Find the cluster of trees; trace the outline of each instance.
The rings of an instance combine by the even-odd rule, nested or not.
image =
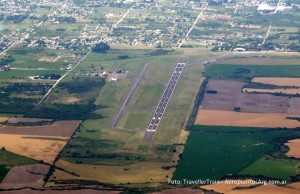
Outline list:
[[[110,48],[110,46],[108,44],[101,42],[96,44],[92,47],[92,51],[98,53],[106,53]]]
[[[28,16],[29,15],[21,14],[19,15],[10,15],[6,17],[6,21],[10,21],[14,23],[20,23],[25,20]]]
[[[85,93],[95,89],[98,88],[100,89],[105,83],[105,79],[103,78],[92,78],[88,77],[86,78],[76,78],[70,81],[61,83],[60,82],[59,86],[61,89],[65,89],[70,93]]]
[[[60,17],[56,18],[58,22],[63,23],[75,23],[76,21],[76,19],[72,17],[68,17],[67,16],[63,17]]]
[[[293,44],[289,44],[287,47],[287,49],[295,51],[300,52],[300,44],[299,44],[291,43]]]
[[[0,66],[4,66],[10,64],[8,63],[12,63],[15,59],[10,55],[7,56],[2,58],[0,58]]]
[[[34,93],[38,92],[40,95],[44,95],[52,85],[51,84],[29,83],[13,83],[1,89],[3,91],[6,93],[22,93],[27,92],[25,93],[36,92]]]
[[[10,103],[0,102],[0,113],[19,114],[24,114],[24,117],[33,118],[42,118],[62,120],[83,120],[93,118],[102,118],[101,116],[93,112],[98,109],[103,108],[103,106],[97,106],[92,103],[84,104],[53,104],[49,105],[43,104],[39,105],[35,105],[31,102],[19,101],[14,100]]]

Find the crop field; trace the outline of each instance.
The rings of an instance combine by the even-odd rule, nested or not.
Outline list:
[[[299,53],[291,52],[293,53],[287,53],[289,52],[284,53],[280,52],[280,53],[273,52],[263,53],[257,53],[253,52],[255,53],[246,53],[248,54],[242,53],[236,53],[215,62],[212,64],[233,65],[257,65],[262,66],[260,65],[278,66],[276,65],[282,66],[299,65],[299,57],[300,57]]]
[[[209,190],[213,190],[220,193],[233,194],[250,194],[254,193],[259,194],[272,193],[279,194],[283,193],[288,194],[296,194],[299,192],[298,189],[293,187],[293,184],[289,184],[284,186],[275,185],[269,184],[271,185],[255,185],[245,184],[241,185],[235,184],[225,184],[225,181],[223,181],[219,184],[215,184],[202,186],[201,188],[203,188]],[[233,180],[236,181],[238,180]]]
[[[268,65],[233,65],[219,64],[215,64],[217,65],[212,65],[207,68],[205,72],[205,76],[215,79],[227,79],[238,80],[249,81],[253,79],[251,78],[258,77],[292,77],[296,78],[299,77],[300,66],[298,65],[278,65],[274,66]]]
[[[247,112],[262,113],[289,113],[292,111],[289,111],[290,107],[289,104],[292,99],[287,96],[279,96],[268,94],[244,93],[243,90],[245,83],[241,82],[234,81],[228,80],[209,80],[201,107],[205,109],[222,110]],[[294,112],[294,114],[299,114],[300,112]],[[299,97],[294,99],[299,100]]]
[[[280,94],[295,95],[299,95],[300,93],[300,89],[261,89],[247,88],[243,88],[243,92],[249,93],[253,93],[270,94]]]
[[[31,124],[39,123],[41,125],[35,126],[13,126],[19,123],[14,122],[10,124],[14,125],[2,125],[0,131],[0,146],[11,152],[37,160],[42,160],[49,163],[53,162],[58,154],[66,144],[68,140],[80,124],[80,121],[58,121],[51,124],[45,125],[38,122],[46,122],[42,121],[33,122],[30,118]],[[27,121],[24,118],[20,121]]]
[[[167,166],[171,163],[157,162],[142,162],[134,164],[124,165],[120,166],[102,165],[96,165],[76,164],[68,162],[63,160],[59,160],[56,165],[70,172],[73,172],[79,176],[75,177],[67,173],[60,171],[55,171],[54,176],[57,178],[52,177],[52,180],[64,180],[71,179],[92,180],[96,180],[100,182],[108,183],[121,184],[132,183],[159,182],[164,182],[169,179],[167,178],[172,176],[174,169],[165,170],[160,167]]]
[[[0,145],[1,147],[5,147],[5,149],[16,154],[37,160],[41,160],[48,163],[52,163],[58,154],[61,150],[66,144],[67,143],[67,139],[66,138],[58,137],[44,136],[22,135],[0,134],[0,141],[1,139]]]
[[[181,160],[173,178],[179,180],[184,178],[194,180],[201,178],[206,179],[218,179],[229,174],[248,174],[244,172],[251,172],[251,175],[259,175],[262,173],[259,168],[259,166],[263,167],[266,172],[268,172],[265,165],[259,165],[259,159],[276,148],[274,142],[278,137],[285,138],[290,138],[294,135],[299,136],[299,131],[291,130],[270,129],[237,127],[207,126],[195,126],[190,133],[190,135]],[[277,173],[276,169],[272,170],[272,172],[263,174],[265,177],[289,179],[289,176],[297,173],[297,168],[293,168],[300,164],[298,161],[287,162],[287,167],[285,170],[285,165],[280,166],[280,161],[274,161],[274,162],[267,160],[281,171]],[[244,171],[253,166],[252,170]],[[256,163],[258,163],[258,168]]]
[[[291,140],[284,144],[287,146],[288,146],[289,150],[286,154],[289,158],[290,157],[300,158],[300,139],[295,139]]]
[[[69,137],[74,133],[76,129],[79,125],[81,121],[77,121],[73,120],[74,121],[58,121],[51,123],[53,124],[49,124],[38,126],[19,126],[1,125],[0,128],[0,134],[11,134],[30,135],[35,135],[50,136],[54,136]]]
[[[36,188],[40,188],[42,187],[44,183],[44,179],[50,168],[50,166],[42,164],[33,164],[31,165],[16,166],[11,168],[11,169],[5,178],[0,185],[0,189],[18,189],[27,187]]]
[[[6,117],[0,117],[0,122],[3,123],[1,122],[5,122],[10,118]]]
[[[291,86],[300,87],[300,78],[293,78],[275,77],[255,77],[255,78],[251,80],[251,82],[267,84],[270,84],[278,86]]]
[[[300,126],[300,122],[296,120],[287,118],[288,117],[293,117],[298,118],[300,114],[294,115],[290,114],[274,113],[253,113],[239,112],[231,111],[217,110],[199,109],[197,117],[195,123],[197,125],[205,125],[228,126],[234,126],[255,127],[288,128],[296,128]]]
[[[263,158],[255,162],[246,168],[239,172],[239,174],[244,175],[261,175],[267,177],[276,178],[285,180],[289,180],[293,175],[299,174],[299,162],[295,161],[286,160],[280,159],[267,158]]]
[[[1,182],[8,172],[11,166],[19,165],[36,164],[37,162],[35,160],[20,156],[2,149],[0,151],[0,184]]]

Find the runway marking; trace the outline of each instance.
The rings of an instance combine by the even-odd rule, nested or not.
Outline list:
[[[184,63],[178,63],[175,68],[171,77],[166,88],[165,89],[163,94],[153,115],[147,128],[147,132],[156,132],[157,129],[163,116],[170,99],[174,91],[180,77],[186,64]]]

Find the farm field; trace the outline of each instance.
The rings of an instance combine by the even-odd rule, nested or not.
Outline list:
[[[229,194],[250,194],[254,193],[261,194],[283,194],[281,193],[288,194],[297,194],[299,191],[299,189],[295,188],[292,187],[293,184],[289,184],[284,186],[278,185],[255,185],[251,188],[252,185],[248,185],[228,184],[224,184],[224,180],[221,184],[216,184],[204,186],[200,187],[208,190],[213,190],[217,192]]]
[[[239,112],[231,111],[217,110],[199,109],[197,117],[194,125],[205,125],[228,126],[234,126],[255,127],[278,128],[295,128],[300,126],[300,122],[292,119],[288,119],[287,117],[299,117],[299,115],[286,114],[276,113],[253,113]]]
[[[289,157],[291,157],[300,158],[300,139],[292,139],[294,140],[290,140],[286,143],[284,144],[289,147],[289,151],[285,154]]]
[[[251,82],[267,84],[270,84],[278,86],[291,86],[300,87],[300,78],[294,78],[276,77],[255,77],[255,78],[251,80]]]
[[[238,127],[208,126],[199,126],[194,126],[191,130],[182,158],[177,169],[172,179],[181,180],[185,178],[190,180],[205,179],[219,179],[228,174],[232,178],[237,174],[247,175],[250,171],[252,176],[259,175],[263,175],[270,178],[276,178],[289,179],[291,175],[298,173],[296,168],[299,164],[299,161],[295,160],[291,161],[282,159],[283,160],[274,159],[274,161],[261,159],[265,154],[270,153],[274,150],[278,149],[274,143],[275,140],[279,143],[277,138],[291,138],[294,136],[300,136],[299,131],[295,130],[267,129],[260,128]],[[265,161],[270,163],[270,171],[268,171],[264,165],[259,161]],[[261,170],[267,171],[264,175]],[[282,161],[286,165],[280,165]],[[244,171],[252,167],[252,169],[248,171]],[[271,171],[272,164],[274,169]]]
[[[11,167],[12,166],[23,165],[34,164],[38,163],[38,162],[32,159],[20,156],[2,149],[0,151],[0,182],[1,182],[8,172]]]
[[[36,188],[42,188],[42,187],[44,183],[44,179],[50,168],[50,166],[43,164],[33,164],[31,165],[15,166],[11,168],[11,169],[4,179],[1,183],[0,185],[0,189],[18,189],[27,187]]]
[[[248,81],[248,82],[254,78],[255,77],[288,77],[295,78],[299,77],[300,66],[298,65],[246,65],[242,65],[236,64],[238,65],[218,64],[212,64],[206,69],[205,74],[206,77],[216,79],[226,79],[235,80]]]
[[[41,160],[48,163],[52,163],[54,161],[58,154],[66,144],[68,139],[70,138],[81,122],[82,121],[57,121],[50,124],[43,125],[43,123],[40,123],[40,126],[25,126],[1,125],[0,134],[0,146],[11,152],[37,160]],[[36,123],[32,121],[41,122],[41,119],[31,119],[21,118],[21,120],[13,117],[14,121],[13,124],[19,121],[23,122],[28,120],[32,124]]]
[[[67,138],[60,137],[54,136],[44,136],[24,135],[0,134],[0,141],[1,139],[0,145],[1,147],[5,147],[5,149],[16,154],[37,160],[41,160],[48,163],[52,163],[55,159],[58,154],[61,150],[66,144],[67,142]]]
[[[6,117],[0,117],[0,122],[3,123],[1,122],[5,122],[10,118]]]
[[[288,180],[292,177],[290,176],[296,176],[294,175],[299,174],[299,170],[298,168],[300,164],[295,160],[296,161],[291,161],[287,159],[280,159],[266,158],[262,158],[241,171],[237,174],[244,175],[253,175],[253,176],[257,175],[261,175],[265,177],[277,178],[279,179]]]
[[[160,167],[165,166],[171,165],[170,163],[156,162],[141,162],[134,164],[117,166],[103,165],[96,165],[76,164],[68,162],[63,160],[59,160],[55,165],[59,167],[70,172],[74,172],[75,174],[80,176],[75,177],[72,175],[62,171],[56,170],[50,182],[56,180],[80,179],[83,180],[96,180],[100,182],[117,184],[136,183],[141,183],[152,182],[156,183],[168,181],[168,177],[171,177],[174,169],[165,170]]]
[[[273,66],[277,65],[282,66],[299,65],[299,60],[300,54],[295,52],[291,52],[291,53],[287,52],[283,53],[283,52],[278,53],[274,52],[267,52],[263,53],[259,52],[255,53],[256,52],[252,53],[236,53],[231,56],[227,57],[224,59],[213,63],[213,64],[232,65],[257,65],[259,66],[264,65]]]
[[[43,193],[44,194],[80,194],[83,192],[85,192],[91,194],[119,194],[120,192],[121,191],[103,190],[98,190],[88,189],[74,190],[69,189],[67,190],[46,190],[42,191]],[[21,191],[22,193],[23,194],[39,194],[42,192],[38,190],[25,189],[21,189],[23,190],[17,190],[5,191],[1,192],[4,194],[19,194],[20,192]]]
[[[270,94],[282,94],[295,95],[299,95],[300,93],[300,88],[294,89],[261,89],[247,88],[243,88],[243,92],[248,93],[253,93]]]

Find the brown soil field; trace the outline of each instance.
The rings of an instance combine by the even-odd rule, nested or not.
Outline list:
[[[204,125],[227,126],[233,126],[256,127],[266,127],[275,128],[279,127],[284,128],[284,127],[289,128],[293,128],[300,127],[300,122],[295,120],[287,119],[285,117],[299,117],[299,115],[284,114],[268,113],[247,113],[230,111],[216,110],[199,109],[195,123],[197,125]]]
[[[33,126],[10,126],[4,125],[0,126],[0,134],[9,134],[30,135],[35,135],[50,136],[54,136],[71,137],[81,122],[81,121],[72,120],[70,121],[61,121],[53,122],[55,123],[49,125]]]
[[[234,111],[235,107],[239,107],[242,112],[267,113],[288,113],[289,105],[289,98],[281,96],[276,96],[269,94],[253,94],[243,93],[242,90],[244,83],[235,81],[223,80],[210,80],[206,88],[206,92],[203,99],[202,103],[200,107],[206,109],[219,110],[223,110]],[[218,93],[212,93],[209,91],[215,91]]]
[[[66,102],[67,103],[73,103],[78,102],[81,100],[79,98],[71,97],[67,97]]]
[[[48,57],[49,56],[44,56],[38,59],[40,60],[38,61],[43,62],[43,61],[46,62],[55,62],[56,60],[56,58]]]
[[[211,190],[212,190],[223,193],[227,193],[230,192],[237,187],[243,188],[247,188],[256,184],[245,184],[241,185],[235,184],[225,184],[225,181],[220,181],[220,183],[218,184],[212,184],[199,187],[204,189]],[[249,179],[245,180],[240,180],[243,181],[248,181]]]
[[[287,186],[294,188],[298,190],[300,190],[300,182],[294,182],[296,183],[292,183]]]
[[[289,99],[289,104],[288,113],[293,114],[299,114],[300,116],[300,100],[299,96],[298,98],[296,97],[292,97],[294,98]]]
[[[153,194],[204,194],[204,192],[200,190],[191,189],[185,188],[178,188],[180,189],[176,189],[166,190],[165,191],[150,193]]]
[[[300,87],[300,78],[292,78],[276,77],[254,77],[251,82],[262,83],[266,84],[270,84],[280,86],[293,86]]]
[[[284,144],[289,147],[290,150],[285,154],[289,157],[291,157],[300,158],[300,139],[293,139],[295,140],[291,140]]]
[[[258,186],[254,188],[248,188],[250,189],[245,188],[241,189],[233,189],[239,186],[237,185],[231,185],[229,186],[222,184],[218,185],[208,185],[200,187],[209,190],[213,190],[220,193],[229,194],[299,194],[299,190],[296,189],[291,187],[285,186],[268,185],[264,185]],[[243,186],[239,185],[241,186],[239,187],[245,187]],[[229,188],[232,187],[232,189]]]
[[[288,88],[290,89],[261,89],[249,88],[245,88],[244,87],[243,92],[249,93],[253,92],[262,93],[269,93],[273,94],[276,93],[291,94],[300,94],[300,89]]]
[[[33,165],[15,166],[11,168],[9,172],[4,179],[0,185],[0,189],[16,189],[28,187],[36,188],[40,188],[43,186],[44,182],[45,175],[47,174],[50,168],[50,166],[42,164],[35,164]]]
[[[5,122],[10,118],[7,117],[0,117],[0,122]]]
[[[67,142],[67,138],[60,137],[42,136],[19,135],[9,134],[0,134],[0,147],[5,147],[5,149],[11,152],[24,156],[38,160],[42,160],[45,162],[52,163],[58,154],[66,144]]]
[[[6,122],[11,123],[33,123],[45,121],[52,121],[52,119],[47,119],[31,118],[8,118],[10,119]]]
[[[165,182],[169,179],[165,176],[171,177],[175,169],[165,170],[160,167],[164,166],[173,164],[172,163],[154,162],[141,162],[134,164],[118,166],[100,165],[96,165],[76,164],[72,163],[62,160],[58,160],[55,165],[64,169],[70,172],[73,172],[81,176],[79,177],[74,177],[73,175],[60,171],[56,170],[51,180],[53,180],[54,175],[57,180],[80,179],[85,180],[96,180],[100,182],[107,183],[112,183],[116,184],[123,183],[134,183],[157,182]]]
[[[2,191],[1,194],[84,194],[82,193],[91,194],[118,194],[122,192],[118,191],[100,190],[85,189],[79,190],[37,190],[25,189],[23,190],[18,190],[6,191]]]

